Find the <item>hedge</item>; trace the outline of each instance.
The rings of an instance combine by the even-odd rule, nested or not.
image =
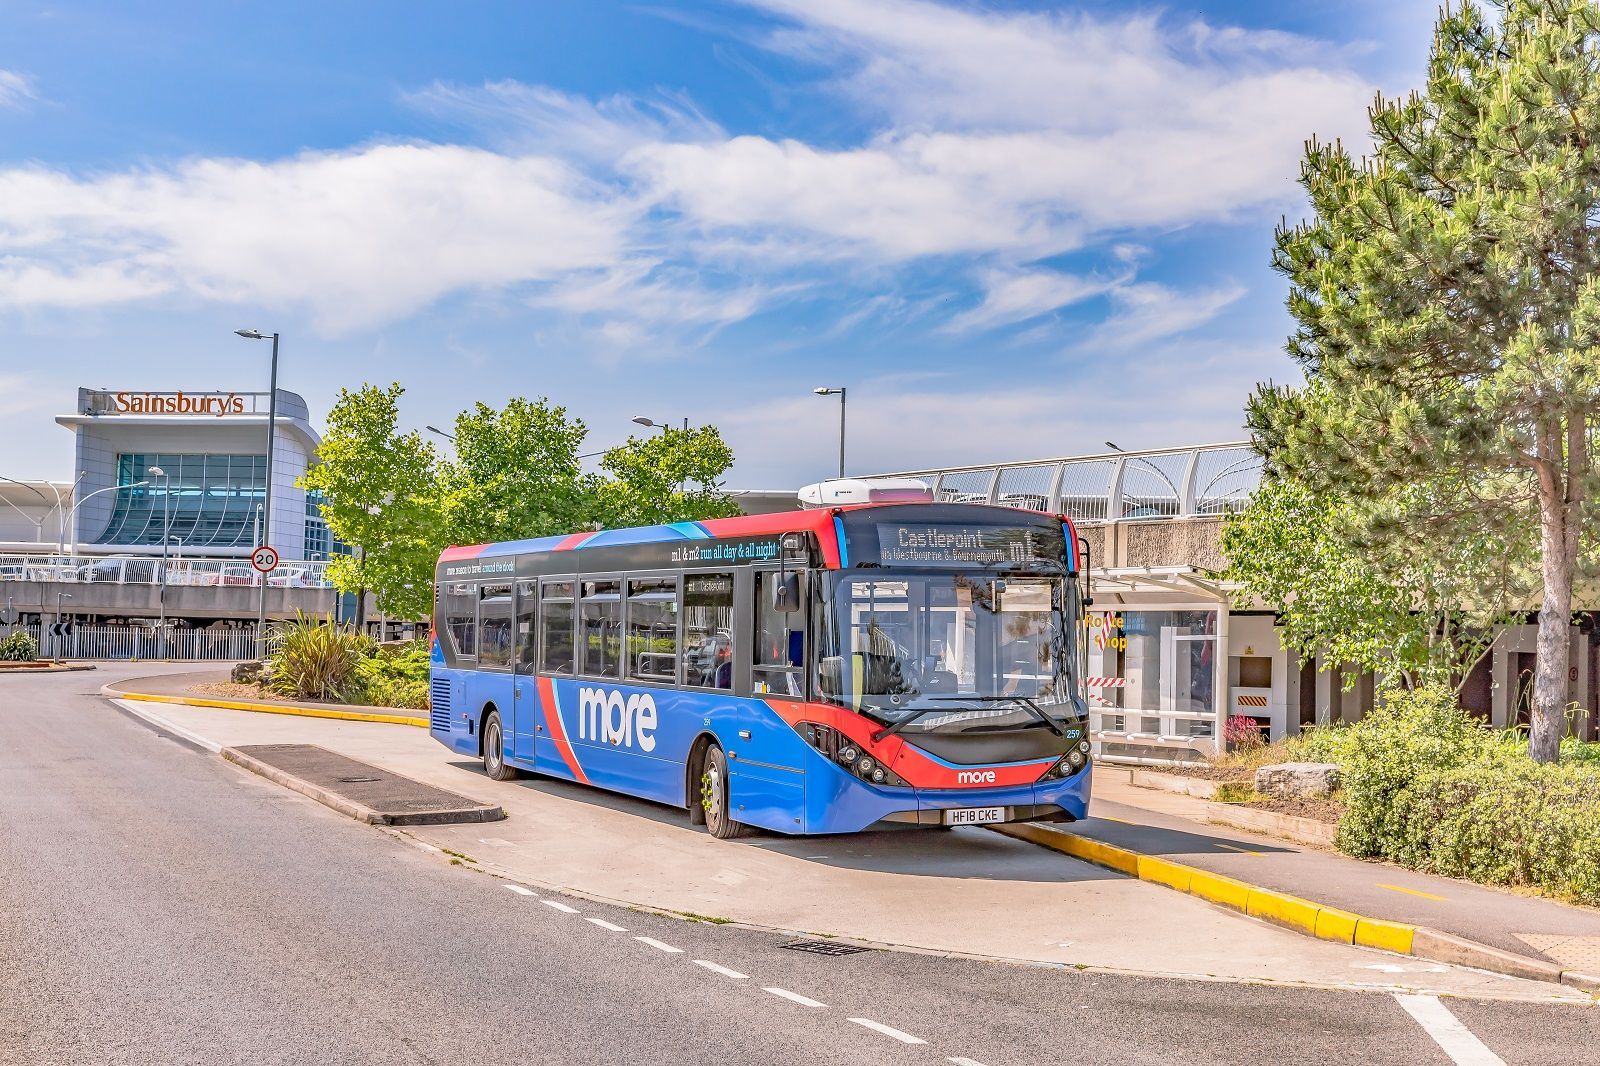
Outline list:
[[[1525,743],[1514,735],[1489,731],[1460,708],[1449,690],[1435,687],[1385,694],[1378,707],[1353,727],[1307,738],[1308,747],[1334,754],[1342,767],[1346,810],[1338,828],[1337,847],[1354,856],[1390,860],[1416,869],[1493,884],[1531,887],[1591,905],[1600,905],[1600,766],[1586,749],[1568,748],[1574,758],[1555,764],[1536,764],[1527,759]]]

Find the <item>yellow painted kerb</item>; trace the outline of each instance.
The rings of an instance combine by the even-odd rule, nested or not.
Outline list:
[[[1373,919],[1155,856],[1145,855],[1075,834],[1025,823],[993,827],[997,831],[1152,882],[1327,940],[1361,945],[1411,955],[1416,930],[1412,925]]]
[[[220,709],[224,709],[305,717],[408,725],[425,728],[429,725],[425,719],[380,713],[311,708],[289,704],[280,705],[115,691],[113,698]]]

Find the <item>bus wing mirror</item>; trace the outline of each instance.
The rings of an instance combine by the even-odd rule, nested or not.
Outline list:
[[[795,573],[779,574],[773,583],[772,596],[772,605],[776,612],[785,614],[794,613],[800,610],[799,575]]]

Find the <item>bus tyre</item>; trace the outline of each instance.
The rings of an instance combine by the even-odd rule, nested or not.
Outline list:
[[[503,781],[513,780],[518,777],[518,770],[506,764],[503,755],[503,728],[497,711],[492,711],[485,721],[482,737],[484,766],[487,776],[494,780]]]
[[[730,816],[727,760],[721,748],[713,744],[706,749],[702,765],[700,801],[705,817],[706,826],[711,835],[720,839],[732,839],[746,835],[748,828]]]

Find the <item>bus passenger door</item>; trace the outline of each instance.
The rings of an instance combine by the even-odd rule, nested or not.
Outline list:
[[[506,727],[512,740],[511,753],[516,760],[532,765],[535,755],[538,689],[536,675],[536,617],[538,605],[537,582],[525,580],[517,583],[515,627],[514,694],[512,716]]]

